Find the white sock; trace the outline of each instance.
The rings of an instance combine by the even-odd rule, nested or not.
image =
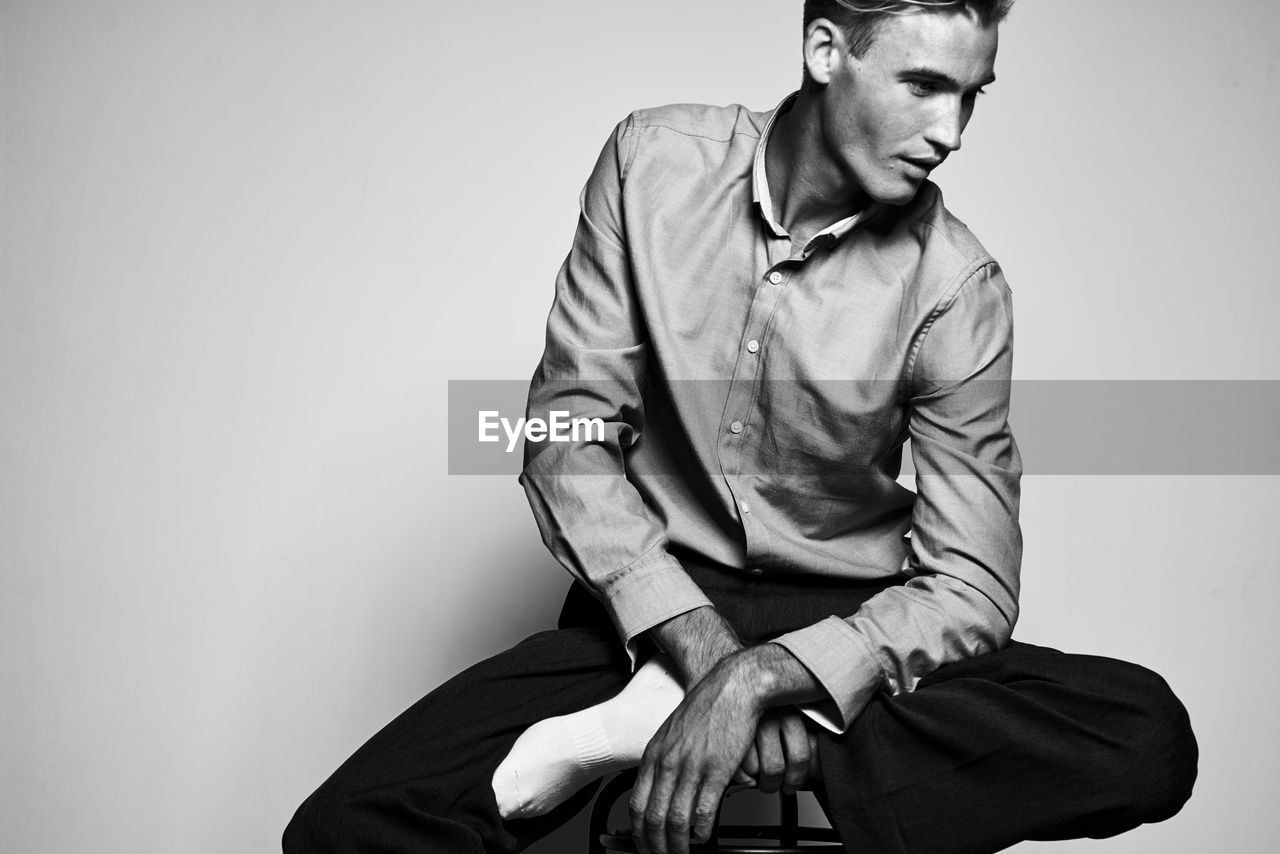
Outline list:
[[[672,661],[663,656],[648,660],[615,698],[573,714],[546,719],[530,727],[519,737],[495,773],[491,784],[503,819],[530,818],[546,814],[580,788],[606,774],[638,766],[648,742],[685,695]]]

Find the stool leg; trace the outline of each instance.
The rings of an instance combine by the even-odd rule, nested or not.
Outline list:
[[[798,846],[798,804],[796,795],[792,793],[780,793],[780,823],[781,837],[780,841],[783,846]]]

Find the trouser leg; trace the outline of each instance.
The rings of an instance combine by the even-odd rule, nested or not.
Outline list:
[[[1174,815],[1189,796],[1196,773],[1197,749],[1184,707],[1158,675],[1137,665],[1014,642],[1003,650],[945,665],[923,679],[915,691],[897,696],[878,694],[843,736],[819,732],[819,752],[826,788],[818,796],[851,852],[994,852],[1020,841],[1108,836]],[[685,558],[686,567],[746,641],[763,640],[832,615],[851,615],[888,584],[767,576],[756,578]]]
[[[614,696],[629,678],[629,664],[613,629],[574,627],[542,632],[460,674],[419,701],[370,739],[301,806],[284,834],[285,854],[332,852],[413,852],[417,854],[482,854],[519,851],[572,817],[590,798],[594,785],[580,792],[545,817],[505,822],[500,819],[490,783],[494,771],[522,731],[539,720],[580,710]]]
[[[1196,746],[1184,709],[1158,676],[1133,664],[1014,643],[1007,649],[941,667],[914,691],[897,697],[877,696],[844,736],[820,736],[825,789],[818,795],[851,851],[923,853],[995,851],[1022,840],[1111,835],[1174,814],[1188,796],[1195,776]],[[583,790],[545,818],[502,823],[489,785],[494,770],[524,728],[544,718],[576,711],[614,696],[630,678],[627,660],[605,613],[576,586],[562,615],[561,630],[541,633],[461,674],[405,712],[366,744],[302,805],[285,835],[285,852],[407,851],[470,854],[518,851],[564,822],[586,803],[595,787]],[[852,613],[878,591],[876,585],[818,583],[799,579],[761,580],[690,564],[691,573],[746,640],[757,641],[834,614]]]
[[[1004,650],[944,666],[922,681],[914,693],[877,697],[843,736],[821,735],[819,748],[825,783],[823,805],[851,851],[924,853],[994,852],[1020,841],[1109,836],[1174,815],[1190,795],[1196,772],[1197,746],[1184,708],[1158,675],[1138,666],[1106,658],[1077,655],[1015,642]]]

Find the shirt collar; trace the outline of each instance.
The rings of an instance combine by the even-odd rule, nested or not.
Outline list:
[[[768,140],[777,119],[792,107],[799,94],[798,90],[786,96],[769,115],[758,142],[753,165],[753,200],[757,205],[763,218],[776,237],[791,237],[785,228],[776,221],[768,182],[766,176],[766,153]],[[813,236],[804,247],[802,254],[807,255],[814,246],[822,242],[833,244],[841,239],[862,221],[871,219],[883,206],[874,202],[865,209],[831,224]]]

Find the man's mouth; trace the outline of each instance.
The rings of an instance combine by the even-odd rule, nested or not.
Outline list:
[[[938,158],[925,157],[921,158],[903,156],[899,158],[920,173],[918,177],[925,177],[943,161]]]

